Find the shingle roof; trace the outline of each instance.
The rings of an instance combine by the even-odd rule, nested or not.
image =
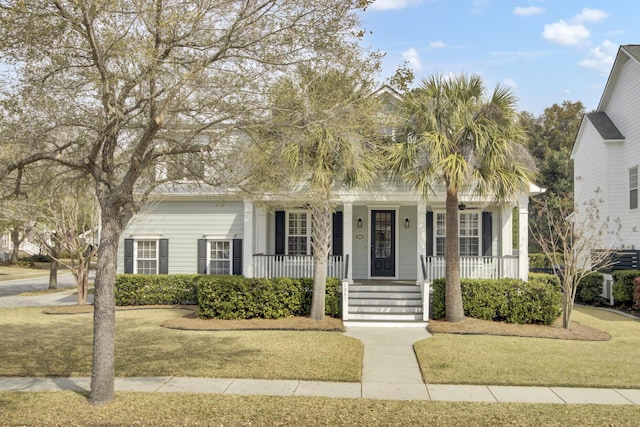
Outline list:
[[[604,140],[621,140],[625,138],[608,116],[605,112],[594,112],[586,114],[588,118],[594,126]]]
[[[640,45],[622,45],[624,46],[620,46],[637,60],[640,61]]]

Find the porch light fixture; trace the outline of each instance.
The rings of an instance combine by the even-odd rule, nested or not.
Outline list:
[[[362,218],[363,217],[358,217],[357,220],[357,228],[362,228],[363,223]]]
[[[408,217],[405,217],[404,220],[404,227],[406,228],[410,228],[410,221]]]
[[[462,203],[458,205],[458,209],[460,210],[464,210],[466,209],[466,205],[463,203]]]

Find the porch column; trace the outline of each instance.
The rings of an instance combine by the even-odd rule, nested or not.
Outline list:
[[[509,256],[513,255],[514,250],[513,246],[513,230],[512,226],[513,214],[513,210],[511,205],[503,205],[501,212],[501,235],[500,256]]]
[[[243,250],[242,256],[243,264],[243,275],[249,278],[253,278],[253,238],[254,230],[253,217],[254,209],[253,202],[245,200],[244,203],[244,230],[242,246]]]
[[[260,206],[254,206],[254,222],[255,220],[254,229],[254,236],[253,236],[255,251],[256,254],[267,254],[267,238],[268,234],[267,219],[267,213],[265,208]]]
[[[353,211],[352,202],[343,202],[343,252],[346,261],[346,255],[349,255],[349,261],[347,269],[347,279],[350,284],[353,283],[352,273],[353,263],[353,233],[352,229],[353,221]]]
[[[420,201],[417,206],[417,262],[418,266],[417,273],[417,284],[419,285],[426,279],[423,275],[422,269],[421,256],[426,257],[426,202]]]
[[[528,194],[521,194],[518,199],[519,216],[518,219],[518,239],[519,243],[518,248],[518,255],[519,259],[518,261],[519,277],[521,280],[528,281],[529,262],[528,255],[528,205],[529,201]]]

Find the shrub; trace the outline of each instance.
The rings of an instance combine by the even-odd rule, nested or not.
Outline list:
[[[639,309],[640,309],[640,278],[635,278],[633,282],[634,286],[633,287],[633,292],[634,308]]]
[[[555,262],[551,263],[545,253],[529,253],[529,268],[551,268],[555,265],[564,264],[564,255],[560,253],[554,253]]]
[[[115,289],[115,297],[116,305],[122,306],[129,305],[161,305],[184,304],[192,304],[196,302],[196,275],[151,275],[124,274],[116,276]]]
[[[20,258],[19,262],[24,262],[32,265],[37,262],[41,263],[45,263],[53,261],[52,260],[50,256],[42,254],[36,254],[38,255],[33,255],[26,257]]]
[[[544,281],[533,281],[529,283],[516,279],[489,280],[485,279],[479,280],[463,279],[461,282],[464,312],[466,316],[488,320],[502,320],[512,323],[540,323],[548,325],[554,322],[561,314],[561,293]],[[445,318],[445,279],[438,279],[433,282],[433,319]]]
[[[538,273],[528,273],[528,282],[534,282],[541,283],[551,287],[556,290],[562,292],[562,286],[559,278],[556,274]]]
[[[592,304],[596,302],[601,298],[603,287],[604,278],[602,274],[596,272],[592,272],[585,276],[579,283],[576,290],[576,300],[583,303]]]
[[[612,292],[616,305],[631,305],[633,302],[633,279],[640,276],[640,270],[619,270],[612,273],[614,281]]]
[[[263,279],[251,279],[240,276],[197,276],[198,300],[198,317],[205,318],[236,319],[259,318],[266,318],[271,319],[294,316],[304,316],[310,314],[312,291],[312,279],[297,279],[285,278]],[[326,287],[325,314],[334,317],[338,317],[340,300],[338,293],[340,286],[340,281],[336,279],[328,279]]]

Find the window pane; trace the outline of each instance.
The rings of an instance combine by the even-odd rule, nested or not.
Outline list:
[[[140,260],[140,258],[137,262],[137,273],[140,274],[156,274],[157,269],[156,271],[157,264],[156,260]]]
[[[288,252],[289,255],[308,255],[309,251],[308,249],[309,245],[308,214],[305,212],[290,212],[288,215],[288,238],[287,236]]]
[[[445,254],[445,238],[443,237],[436,237],[436,256],[444,256]]]
[[[231,264],[230,260],[231,256],[231,241],[210,241],[209,268],[209,274],[231,274]]]
[[[137,247],[136,254],[136,272],[139,274],[157,274],[157,241],[153,240],[140,240],[136,242]]]
[[[630,190],[630,209],[637,209],[638,207],[638,189],[632,189],[634,190]]]
[[[288,240],[289,252],[290,255],[307,255],[307,237],[299,236],[289,236]]]

